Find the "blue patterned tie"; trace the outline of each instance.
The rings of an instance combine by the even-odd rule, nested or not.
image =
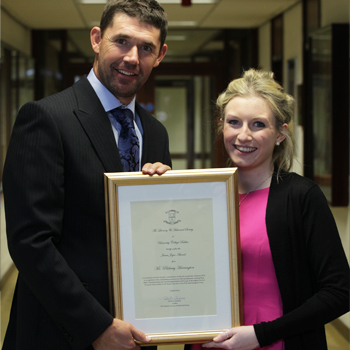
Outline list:
[[[136,134],[133,121],[133,114],[131,110],[126,108],[125,109],[117,108],[109,112],[115,117],[111,119],[119,134],[118,145],[119,152],[120,156],[123,166],[124,172],[139,171],[139,140]]]

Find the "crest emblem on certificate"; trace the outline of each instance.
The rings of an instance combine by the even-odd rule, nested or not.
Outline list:
[[[164,220],[164,222],[170,225],[174,225],[180,222],[181,222],[181,220],[177,220],[176,215],[179,214],[179,211],[174,210],[170,210],[165,213],[168,214],[168,220]]]

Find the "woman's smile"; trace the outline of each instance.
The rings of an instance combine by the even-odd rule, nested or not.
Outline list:
[[[257,148],[255,147],[249,147],[237,145],[234,145],[235,148],[239,151],[243,153],[251,153],[257,150]]]

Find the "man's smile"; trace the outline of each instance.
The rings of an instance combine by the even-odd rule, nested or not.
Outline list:
[[[137,74],[129,72],[128,72],[124,70],[117,69],[118,72],[124,75],[131,76],[136,76]]]

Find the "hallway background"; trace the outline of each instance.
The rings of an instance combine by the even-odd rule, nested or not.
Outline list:
[[[293,170],[316,181],[321,187],[328,199],[337,224],[348,259],[350,254],[349,151],[349,0],[192,0],[192,6],[181,6],[181,0],[162,0],[162,4],[168,14],[169,30],[167,42],[169,50],[163,62],[155,69],[145,87],[138,93],[137,100],[168,128],[170,139],[170,148],[174,169],[224,167],[226,159],[221,140],[216,138],[214,118],[214,101],[230,80],[241,75],[242,71],[252,66],[272,70],[287,92],[295,97],[297,103],[295,124],[297,161]],[[105,0],[38,0],[34,2],[25,0],[1,0],[0,124],[0,179],[13,124],[19,109],[25,102],[52,94],[69,86],[91,69],[94,54],[89,41],[89,31],[99,20]],[[0,262],[0,283],[1,291],[15,273],[12,261],[8,253],[5,232],[4,206],[1,201]],[[335,321],[334,326],[349,342],[350,313]],[[3,328],[7,302],[1,304]]]

